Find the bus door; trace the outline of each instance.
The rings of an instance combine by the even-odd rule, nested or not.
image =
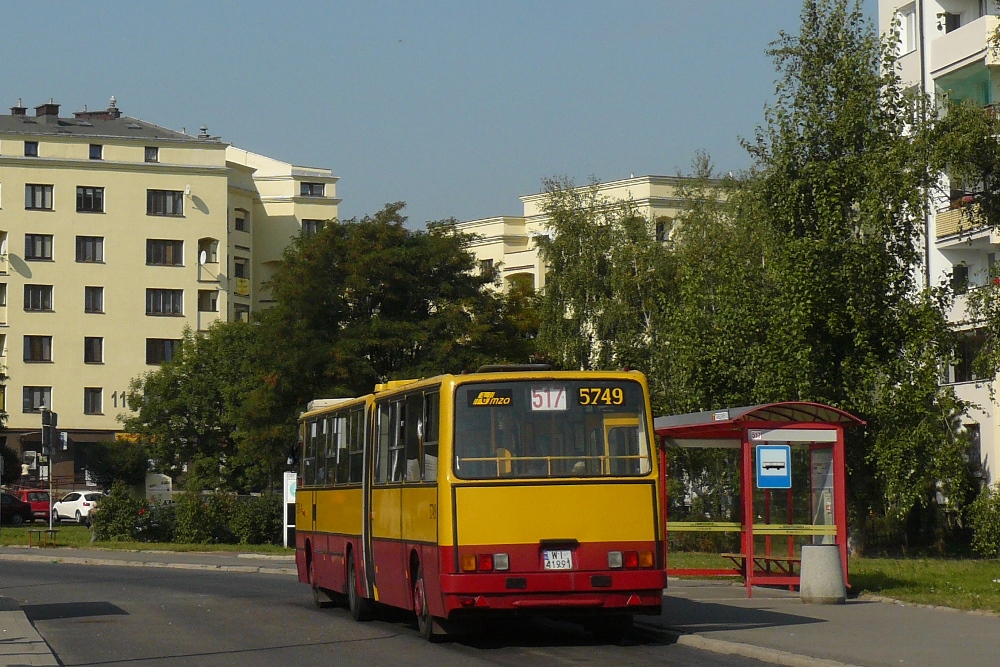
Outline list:
[[[616,414],[604,416],[603,424],[605,450],[602,473],[612,475],[629,475],[638,472],[640,454],[639,449],[639,420],[637,414]]]
[[[376,448],[377,420],[378,410],[373,406],[365,410],[364,419],[359,423],[362,429],[363,457],[364,474],[362,476],[362,512],[361,558],[357,559],[362,565],[363,571],[358,573],[358,578],[361,583],[364,597],[375,597],[374,588],[374,578],[375,568],[373,555],[372,534],[372,519],[373,515],[372,500],[372,487],[375,452]]]

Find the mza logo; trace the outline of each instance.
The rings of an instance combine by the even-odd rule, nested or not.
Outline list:
[[[508,390],[506,391],[480,391],[477,396],[470,392],[470,406],[503,406],[510,405],[512,397],[512,392]]]

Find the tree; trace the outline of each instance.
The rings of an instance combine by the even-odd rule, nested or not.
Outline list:
[[[264,374],[258,355],[260,348],[257,343],[258,327],[242,322],[214,323],[206,333],[185,332],[179,354],[158,369],[133,380],[129,390],[129,403],[134,412],[123,420],[124,429],[148,447],[160,471],[173,476],[180,476],[186,466],[188,482],[199,489],[221,487],[240,491],[261,490],[284,462],[281,456],[260,457],[259,452],[245,453],[240,448],[237,433],[243,417],[244,401]]]
[[[123,440],[92,443],[85,449],[84,466],[102,489],[109,490],[117,481],[129,487],[140,487],[144,485],[148,468],[149,453],[147,449],[142,443]]]

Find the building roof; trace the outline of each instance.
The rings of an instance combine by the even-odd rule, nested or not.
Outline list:
[[[711,431],[729,431],[742,422],[793,422],[838,424],[846,426],[865,425],[864,421],[840,409],[827,405],[808,402],[793,401],[740,407],[686,414],[655,417],[654,428],[658,435],[684,436],[695,433],[700,434]]]
[[[194,136],[161,127],[149,122],[123,115],[116,118],[77,117],[67,118],[50,115],[39,116],[6,114],[0,116],[0,134],[35,136],[62,136],[120,138],[165,141],[177,141],[222,144],[218,137],[211,137],[206,134]]]

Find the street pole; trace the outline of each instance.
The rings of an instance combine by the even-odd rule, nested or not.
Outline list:
[[[49,530],[53,530],[53,517],[52,512],[53,504],[53,488],[54,454],[56,447],[56,428],[58,415],[44,406],[41,409],[42,431],[41,438],[43,454],[47,456],[47,469],[49,485],[49,491],[50,507],[48,512],[49,516]]]

